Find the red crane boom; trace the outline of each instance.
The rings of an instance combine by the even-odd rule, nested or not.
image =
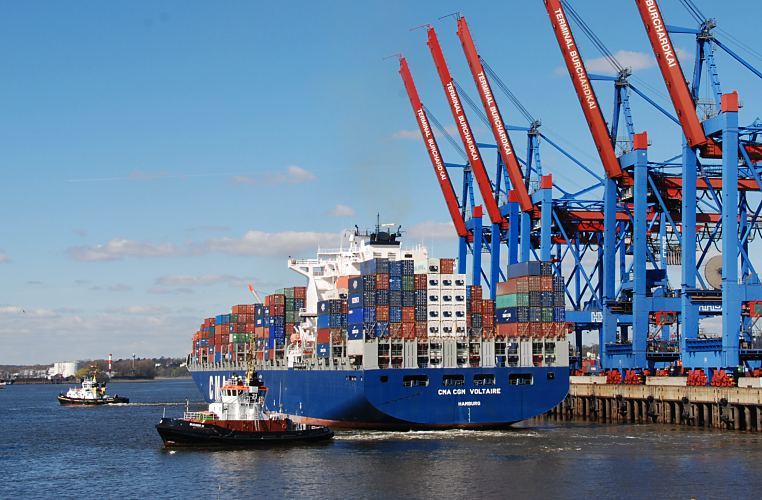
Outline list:
[[[721,144],[706,135],[696,111],[695,103],[683,74],[679,61],[656,0],[635,0],[651,46],[675,110],[677,114],[683,131],[690,146],[699,148],[703,157],[710,158],[720,158],[722,154]],[[762,144],[746,144],[745,148],[751,159],[757,161],[762,160]]]
[[[449,212],[458,236],[472,239],[461,214],[458,201],[445,165],[422,103],[420,99],[405,57],[400,57],[400,73],[414,112],[420,131],[442,191]]]
[[[504,219],[495,200],[492,185],[469,123],[465,113],[452,77],[447,66],[444,56],[435,31],[433,27],[427,29],[428,39],[427,45],[430,49],[447,99],[461,139],[466,151],[489,216],[492,224],[501,224]]]
[[[571,78],[586,120],[603,166],[608,178],[619,178],[624,174],[615,153],[610,134],[598,102],[597,97],[590,81],[583,61],[577,46],[560,0],[544,0],[545,6],[560,49],[566,64],[567,69]]]
[[[505,128],[501,115],[479,57],[468,27],[464,17],[459,17],[457,23],[458,27],[457,34],[462,44],[465,55],[494,135],[500,155],[506,167],[512,187],[516,194],[521,210],[525,212],[533,211],[533,204],[524,182],[520,167],[508,134]]]
[[[692,147],[704,146],[709,140],[705,134],[695,109],[695,104],[687,84],[679,61],[656,0],[635,0],[650,43],[669,93],[673,105],[688,143]]]

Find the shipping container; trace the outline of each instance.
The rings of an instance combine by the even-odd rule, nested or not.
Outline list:
[[[537,261],[527,261],[514,264],[508,265],[506,276],[508,279],[528,276],[541,276],[541,263]]]

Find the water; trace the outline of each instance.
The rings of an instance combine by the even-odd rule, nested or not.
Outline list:
[[[402,433],[358,431],[339,431],[332,443],[263,450],[193,450],[165,451],[154,428],[166,407],[167,415],[181,415],[186,398],[201,403],[195,384],[188,380],[155,382],[111,384],[109,390],[129,397],[135,404],[93,408],[60,407],[55,399],[62,386],[12,386],[0,392],[0,498],[98,498],[235,498],[246,497],[279,498],[313,497],[326,498],[645,498],[749,498],[762,492],[762,435],[643,425],[604,425],[585,423],[532,422],[504,432],[444,431]]]

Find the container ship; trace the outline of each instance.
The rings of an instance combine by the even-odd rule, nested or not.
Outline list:
[[[431,259],[425,246],[403,249],[400,229],[395,232],[377,225],[375,231],[344,231],[340,249],[318,250],[315,259],[288,259],[288,267],[306,279],[306,285],[279,290],[258,303],[233,306],[230,313],[207,318],[194,335],[188,366],[194,380],[206,400],[212,402],[227,379],[244,373],[247,359],[253,355],[256,369],[268,385],[267,407],[284,413],[296,422],[334,427],[379,429],[502,428],[550,410],[565,398],[569,387],[568,345],[565,318],[563,279],[551,262],[525,262],[508,266],[507,281],[498,284],[496,300],[484,299],[481,287],[466,284],[466,274],[456,272],[456,259]]]

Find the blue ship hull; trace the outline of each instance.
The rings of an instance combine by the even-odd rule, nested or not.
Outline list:
[[[518,368],[485,368],[342,370],[262,369],[258,370],[269,390],[266,401],[268,408],[284,412],[297,421],[348,428],[395,429],[476,428],[498,428],[539,415],[551,409],[564,399],[569,389],[569,367],[522,367]],[[194,369],[191,374],[201,393],[207,401],[211,402],[224,382],[234,374],[243,375],[242,371],[217,369]],[[403,378],[410,375],[428,377],[428,384],[411,386],[403,384]],[[452,376],[463,375],[463,385],[444,385],[443,375]],[[494,375],[494,385],[487,385],[475,383],[474,375]]]

